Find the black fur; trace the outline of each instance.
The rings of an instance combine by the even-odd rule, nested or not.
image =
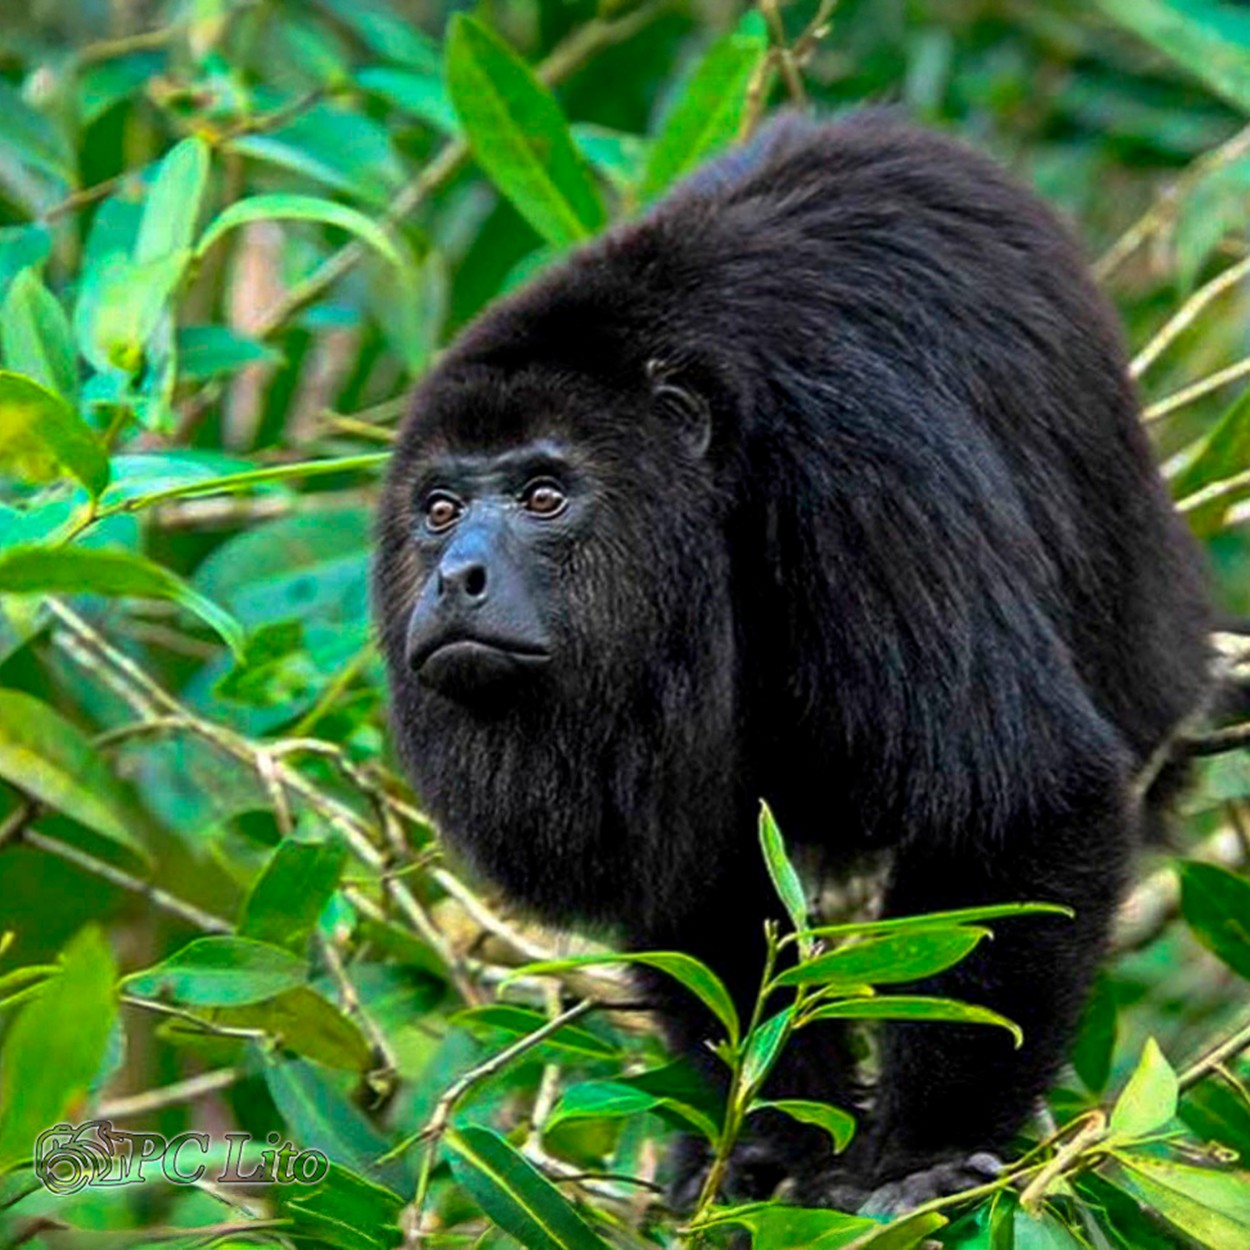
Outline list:
[[[1055,1073],[1100,954],[1143,818],[1129,796],[1133,773],[1204,694],[1207,608],[1198,562],[1155,471],[1111,311],[1088,279],[1073,240],[1046,207],[977,153],[871,112],[829,125],[783,118],[745,148],[701,170],[638,221],[616,228],[477,320],[423,383],[396,450],[382,508],[375,602],[392,681],[394,734],[421,797],[447,836],[515,898],[553,921],[613,927],[633,948],[679,947],[709,961],[745,1002],[758,983],[762,919],[778,913],[756,849],[757,801],[768,799],[790,844],[813,844],[843,864],[865,851],[893,851],[886,906],[895,915],[1024,898],[1068,902],[1077,918],[1004,922],[974,957],[926,988],[998,1008],[1026,1029],[1020,1052],[999,1030],[899,1025],[887,1029],[875,1113],[853,1156],[854,1180],[866,1187],[1004,1142]],[[416,540],[416,484],[446,452],[492,453],[540,440],[565,448],[592,509],[591,524],[537,550],[556,649],[551,664],[513,697],[471,708],[421,687],[404,664],[405,623],[436,553]],[[851,1092],[838,1034],[802,1036],[777,1075],[772,1093],[842,1100]],[[795,1128],[778,1134],[779,1166],[806,1169],[808,1201],[843,1192],[819,1180],[820,1148]],[[654,980],[675,1043],[697,1053],[709,1028],[680,993]],[[655,372],[703,402],[712,424],[706,450],[656,391]]]

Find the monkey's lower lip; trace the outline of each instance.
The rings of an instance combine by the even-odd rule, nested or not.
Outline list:
[[[469,639],[460,639],[437,646],[426,655],[417,666],[417,676],[423,684],[449,695],[468,694],[500,683],[547,664],[552,659],[549,652]]]

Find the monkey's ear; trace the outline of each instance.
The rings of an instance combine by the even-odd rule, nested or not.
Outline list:
[[[697,390],[670,365],[658,359],[653,359],[647,362],[646,370],[651,388],[652,398],[657,410],[678,435],[694,457],[700,458],[706,454],[712,438],[711,408],[705,397]]]

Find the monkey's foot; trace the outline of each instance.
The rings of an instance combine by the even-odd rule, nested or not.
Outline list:
[[[794,1148],[770,1136],[744,1138],[734,1147],[720,1190],[722,1197],[731,1200],[764,1200],[772,1197],[778,1186],[795,1171],[796,1163]],[[673,1178],[668,1191],[669,1203],[676,1212],[693,1211],[706,1180],[711,1162],[711,1153],[702,1139],[686,1137],[679,1140],[672,1152]]]
[[[873,1189],[859,1208],[861,1214],[892,1217],[904,1214],[926,1202],[982,1185],[997,1178],[1003,1170],[1003,1162],[989,1151],[979,1151],[965,1158],[952,1160],[910,1173]]]
[[[828,1207],[850,1213],[893,1217],[905,1214],[926,1202],[984,1184],[998,1176],[1003,1168],[1002,1162],[990,1152],[981,1151],[966,1157],[950,1160],[908,1173],[876,1186],[843,1165],[808,1176],[797,1185],[794,1196],[799,1205]]]

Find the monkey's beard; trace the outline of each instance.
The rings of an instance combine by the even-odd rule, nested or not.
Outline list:
[[[734,646],[729,627],[709,633],[705,614],[701,647],[684,630],[656,647],[640,647],[637,636],[628,639],[628,655],[617,648],[569,647],[560,651],[543,673],[517,690],[515,699],[479,711],[422,688],[408,673],[393,674],[392,721],[419,798],[448,841],[516,901],[552,923],[617,928],[643,934],[681,914],[691,896],[704,897],[734,857],[754,850],[733,845],[755,798],[741,785],[736,737]],[[628,656],[647,656],[647,664],[629,664]]]

